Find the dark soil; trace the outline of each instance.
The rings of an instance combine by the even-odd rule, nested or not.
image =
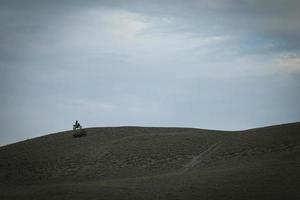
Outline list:
[[[105,199],[200,199],[205,200],[228,199],[251,199],[255,200],[264,199],[300,199],[300,123],[288,124],[234,132],[183,128],[154,128],[136,127],[92,128],[84,129],[86,136],[73,138],[74,131],[62,132],[28,140],[6,146],[0,147],[0,199],[49,199],[53,200],[70,199],[74,200]]]

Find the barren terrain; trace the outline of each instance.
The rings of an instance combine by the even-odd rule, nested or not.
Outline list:
[[[184,128],[113,127],[95,128],[86,128],[87,135],[83,137],[72,138],[73,131],[67,131],[44,136],[1,147],[0,148],[0,199],[49,199],[53,200],[70,199],[74,200],[119,199],[208,199],[212,200],[217,199],[300,199],[300,123],[288,124],[234,132]]]

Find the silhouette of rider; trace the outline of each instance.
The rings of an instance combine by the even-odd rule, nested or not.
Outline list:
[[[79,123],[77,119],[74,125],[75,130],[76,128],[80,128],[80,124]]]

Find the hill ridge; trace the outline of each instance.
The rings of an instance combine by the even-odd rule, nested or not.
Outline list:
[[[300,176],[299,168],[300,158],[300,123],[289,123],[291,124],[278,125],[240,131],[223,131],[189,128],[132,127],[86,128],[87,136],[78,138],[72,138],[73,131],[65,131],[47,135],[5,146],[0,147],[0,199],[38,199],[35,194],[41,194],[40,199],[45,198],[49,193],[57,195],[57,199],[67,198],[64,194],[70,194],[73,199],[96,199],[100,192],[100,199],[130,199],[135,198],[154,199],[156,194],[162,199],[173,199],[172,195],[166,197],[164,191],[171,191],[180,199],[197,199],[201,196],[205,199],[235,199],[231,197],[244,197],[251,193],[257,194],[254,199],[273,198],[293,198],[300,195],[296,186]],[[154,194],[145,192],[150,188]],[[59,186],[59,191],[53,191]],[[86,191],[91,191],[90,196]],[[249,188],[245,192],[243,188]],[[114,193],[120,190],[124,192]]]

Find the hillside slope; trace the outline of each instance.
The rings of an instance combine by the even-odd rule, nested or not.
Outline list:
[[[288,124],[234,132],[183,128],[156,128],[134,127],[99,128],[86,128],[87,136],[78,138],[72,138],[73,131],[69,131],[52,134],[1,147],[0,152],[0,199],[300,199],[300,123]]]

